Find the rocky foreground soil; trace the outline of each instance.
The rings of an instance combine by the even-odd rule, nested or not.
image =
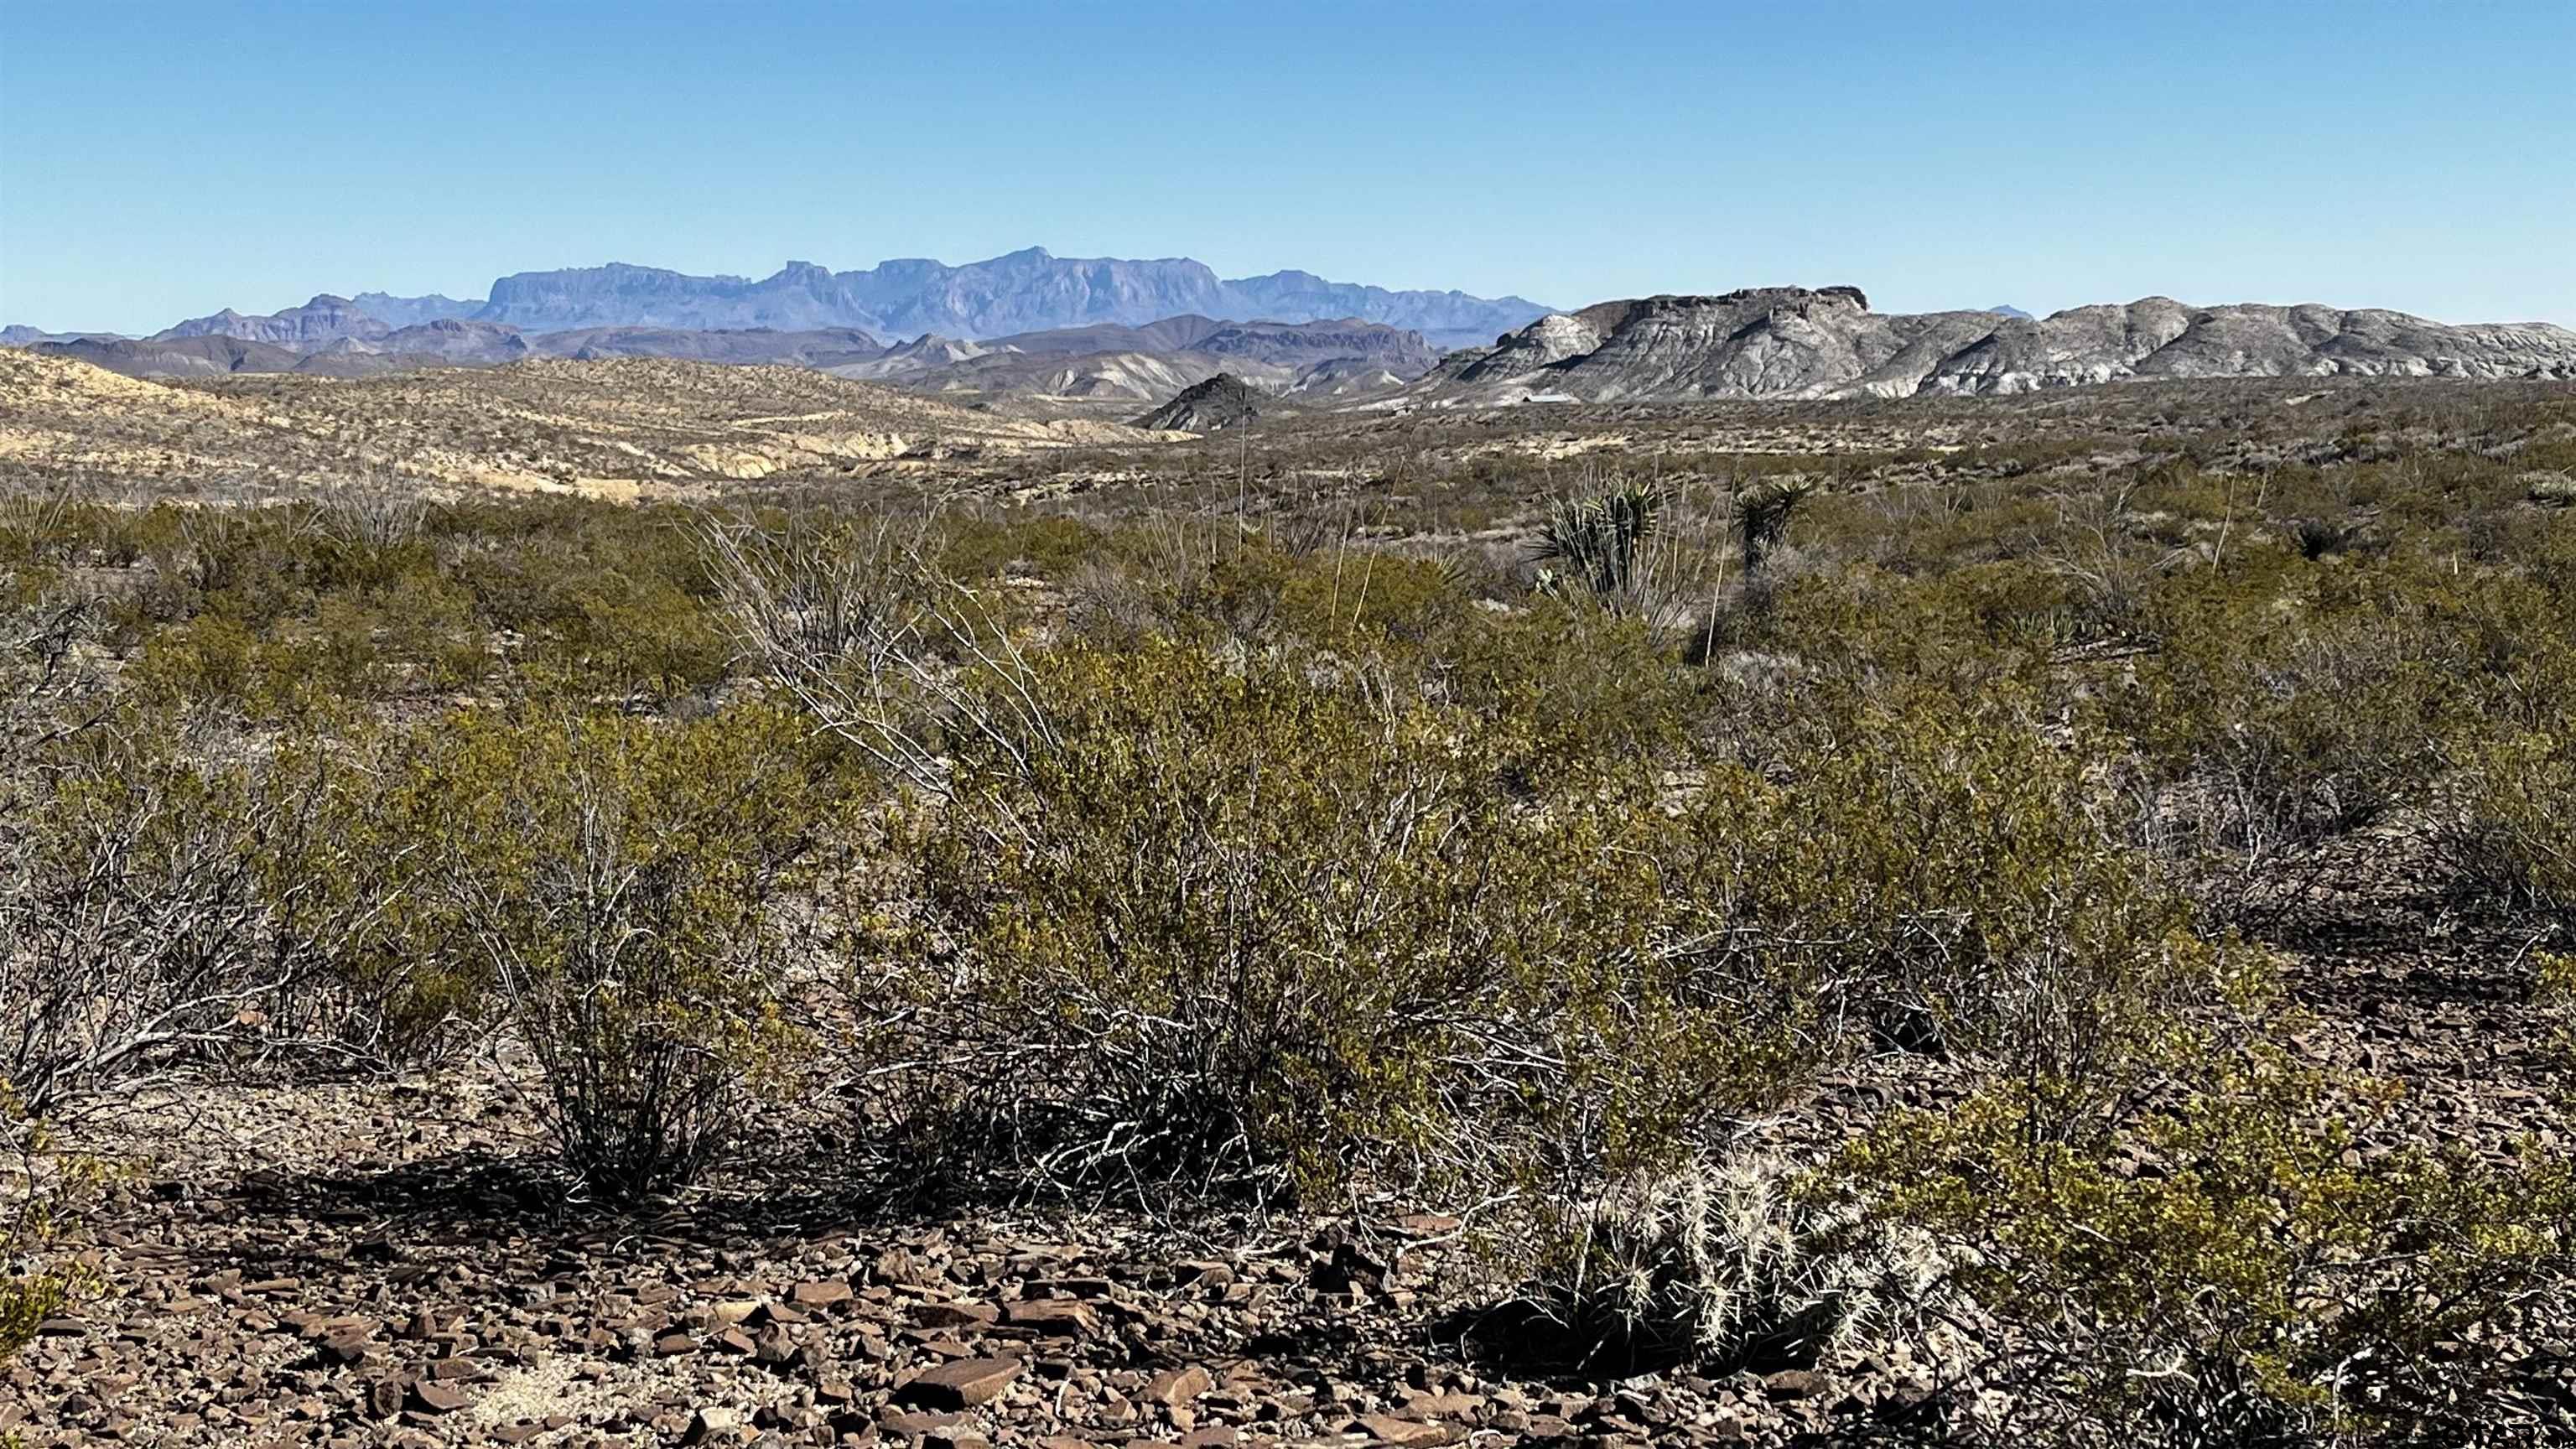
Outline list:
[[[550,1201],[525,1103],[502,1082],[253,1089],[158,1104],[129,1140],[157,1151],[95,1235],[110,1291],[48,1327],[0,1384],[0,1419],[39,1445],[292,1445],[1033,1444],[1780,1442],[1836,1423],[1901,1421],[1932,1387],[1900,1357],[1712,1379],[1680,1374],[1604,1384],[1510,1378],[1449,1311],[1473,1262],[1452,1218],[1401,1215],[1358,1230],[1330,1221],[1235,1223],[1222,1239],[1137,1217],[993,1217],[906,1223],[834,1220],[826,1196],[718,1191],[661,1216],[606,1225]]]
[[[1897,1352],[1711,1377],[1679,1372],[1608,1381],[1547,1373],[1472,1309],[1494,1300],[1455,1221],[1380,1205],[1335,1219],[1199,1222],[1003,1211],[853,1217],[851,1204],[885,1199],[812,1177],[812,1138],[768,1143],[775,1170],[746,1167],[661,1213],[611,1220],[568,1203],[546,1167],[524,1072],[491,1063],[418,1080],[189,1090],[127,1107],[94,1135],[131,1167],[86,1229],[106,1285],[0,1372],[0,1424],[37,1449],[79,1445],[785,1445],[1672,1444],[1923,1443],[1940,1369]],[[2512,941],[2359,910],[2299,957],[2292,989],[2317,1022],[2300,1040],[2316,1056],[2408,1081],[2407,1132],[2509,1151],[2520,1140],[2565,1149],[2567,1076],[2514,974]],[[2535,1346],[2510,1392],[2453,1411],[2490,1427],[2492,1444],[2576,1443],[2576,1364]],[[1937,1101],[1937,1078],[1897,1059],[1831,1082],[1775,1131],[1807,1143],[1841,1134],[1895,1100]],[[2519,1331],[2562,1344],[2576,1305],[2540,1305]]]

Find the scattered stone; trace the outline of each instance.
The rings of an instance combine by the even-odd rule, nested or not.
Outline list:
[[[1192,1403],[1210,1391],[1214,1385],[1213,1377],[1203,1368],[1195,1365],[1186,1368],[1164,1372],[1149,1380],[1141,1392],[1142,1400],[1167,1407],[1176,1407]]]
[[[982,1328],[992,1326],[1000,1321],[1000,1312],[989,1305],[978,1303],[926,1302],[915,1306],[912,1316],[914,1324],[924,1328]]]
[[[1098,1315],[1087,1303],[1070,1299],[1047,1299],[1043,1300],[1024,1300],[1010,1304],[1004,1314],[1004,1321],[1015,1327],[1026,1327],[1048,1336],[1076,1336],[1091,1333],[1098,1326]]]
[[[1014,1358],[972,1358],[955,1360],[923,1371],[896,1392],[899,1401],[935,1409],[954,1410],[978,1407],[992,1400],[1024,1371],[1024,1361]]]
[[[1812,1370],[1789,1369],[1770,1374],[1762,1380],[1763,1390],[1769,1397],[1779,1400],[1802,1400],[1815,1397],[1824,1391],[1826,1384],[1824,1376]]]
[[[847,1280],[819,1280],[800,1283],[790,1291],[790,1300],[799,1307],[813,1309],[829,1308],[848,1303],[855,1296]]]
[[[739,1411],[728,1407],[708,1406],[697,1410],[688,1432],[688,1443],[703,1444],[729,1440],[738,1441],[743,1437],[744,1419]]]
[[[409,1385],[405,1407],[411,1410],[432,1415],[450,1414],[468,1407],[471,1401],[466,1391],[454,1383],[428,1379],[416,1380]]]
[[[1365,1434],[1378,1443],[1395,1446],[1399,1449],[1412,1449],[1416,1446],[1446,1445],[1458,1442],[1465,1435],[1454,1426],[1400,1418],[1389,1415],[1374,1414],[1360,1417],[1349,1426],[1351,1432]]]

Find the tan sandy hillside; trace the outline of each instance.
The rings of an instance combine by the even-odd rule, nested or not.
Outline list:
[[[1008,458],[1090,444],[1153,441],[1153,435],[1096,420],[1007,420],[891,389],[794,368],[727,366],[653,359],[543,360],[493,369],[434,370],[350,380],[276,373],[168,383],[130,379],[69,359],[0,350],[0,482],[150,480],[157,492],[393,476],[437,486],[579,491],[613,498],[692,491],[734,480],[849,474],[928,459]]]

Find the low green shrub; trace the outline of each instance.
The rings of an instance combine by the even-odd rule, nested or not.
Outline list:
[[[1026,700],[1039,705],[1027,728],[951,729],[954,775],[944,803],[916,814],[910,852],[937,936],[961,951],[957,1020],[1020,1109],[1056,1118],[1050,1171],[1068,1178],[1247,1177],[1323,1191],[1362,1173],[1444,1172],[1484,1150],[1467,1125],[1499,1105],[1522,1117],[1544,1038],[1524,1035],[1541,1003],[1591,989],[1603,960],[1636,954],[1651,918],[1652,871],[1613,850],[1619,815],[1566,801],[1545,811],[1519,803],[1494,779],[1480,721],[1302,655],[1223,656],[1161,643],[1128,655],[1069,649],[1032,662],[1027,678],[983,680],[995,721]]]
[[[2201,894],[2222,922],[2265,919],[2300,900],[2330,841],[2377,824],[2425,798],[2441,768],[2447,716],[2458,696],[2463,663],[2451,622],[2457,605],[2446,585],[2408,569],[2340,567],[2258,558],[2162,592],[2148,612],[2160,645],[2107,700],[2111,724],[2136,744],[2146,827],[2166,850],[2202,865]]]
[[[77,1265],[54,1260],[51,1255],[61,1231],[65,1211],[97,1177],[95,1166],[64,1152],[47,1124],[31,1115],[9,1082],[0,1078],[0,1363],[5,1363],[35,1337],[40,1324],[68,1308],[77,1296],[95,1286],[95,1274]]]
[[[1925,685],[1810,697],[1814,732],[1764,767],[1717,763],[1680,814],[1680,842],[1663,861],[1676,938],[1668,951],[1697,977],[1697,994],[1738,1002],[1812,1062],[1831,1061],[1878,1042],[1941,1051],[2029,1078],[2076,1085],[2138,1048],[2173,1010],[2239,986],[2240,963],[2192,935],[2187,905],[2119,835],[2116,814],[2085,767],[2085,751],[2055,745],[2010,693],[1968,699]]]
[[[2576,728],[2509,733],[2469,745],[2462,763],[2466,772],[2459,793],[2459,815],[2448,831],[2452,858],[2470,879],[2503,900],[2538,913],[2565,942],[2576,942],[2576,833],[2569,826],[2576,817]]]
[[[50,1112],[70,1097],[221,1050],[230,1023],[245,1010],[297,1015],[329,994],[329,949],[350,918],[302,912],[321,885],[298,872],[274,867],[306,855],[322,818],[317,800],[292,773],[262,759],[222,760],[210,737],[168,713],[127,708],[44,748],[41,769],[19,790],[0,795],[0,1068],[37,1111]]]
[[[2361,1133],[2379,1119],[2373,1104],[2261,1047],[2233,1052],[2192,1041],[2175,1059],[2201,1058],[2141,1116],[2103,1115],[2079,1135],[2022,1086],[1999,1086],[1946,1113],[1899,1112],[1846,1152],[1835,1170],[1873,1196],[1886,1219],[1929,1232],[1961,1254],[1954,1279],[2006,1332],[1988,1376],[2026,1400],[2018,1432],[2096,1442],[2309,1443],[2374,1432],[2473,1431],[2483,1376],[2502,1370],[2507,1350],[2476,1328],[2565,1283],[2576,1248],[2576,1179],[2563,1157],[2542,1153],[2499,1167],[2457,1148],[2365,1146]]]
[[[751,1085],[782,1067],[796,1040],[780,1008],[781,945],[792,924],[780,911],[844,797],[802,725],[774,711],[744,707],[677,724],[595,713],[458,714],[410,745],[410,757],[390,787],[385,859],[400,860],[411,890],[384,945],[413,976],[409,987],[466,1000],[492,997],[545,1072],[549,1121],[568,1167],[592,1193],[619,1202],[691,1180],[741,1125]]]

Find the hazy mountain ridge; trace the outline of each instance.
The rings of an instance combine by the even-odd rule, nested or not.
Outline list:
[[[207,316],[185,320],[146,339],[157,342],[204,336],[219,336],[286,346],[316,347],[347,338],[370,340],[385,337],[397,329],[342,297],[320,293],[303,305],[267,315],[247,316],[228,308]]]
[[[1402,290],[1334,282],[1298,270],[1226,281],[1195,259],[1058,258],[1040,247],[955,267],[928,259],[897,259],[870,268],[836,273],[811,262],[791,262],[770,277],[702,276],[628,264],[522,273],[497,279],[476,318],[538,331],[610,325],[645,325],[688,328],[767,327],[789,330],[847,325],[889,335],[937,334],[971,340],[1103,323],[1133,326],[1189,314],[1224,320],[1317,321],[1348,317],[1426,333],[1441,341],[1484,340],[1544,313],[1545,308],[1519,297],[1481,298],[1454,291]]]
[[[2005,394],[2130,379],[2359,375],[2482,378],[2576,378],[2576,331],[2541,323],[2451,325],[2386,310],[2256,304],[2194,307],[2163,297],[2075,308],[2035,320],[1982,311],[1879,315],[1856,288],[1771,287],[1710,296],[1669,295],[1618,301],[1540,319],[1488,347],[1451,354],[1415,391],[1441,403],[1779,398],[1903,397],[1926,391],[1957,395]]]
[[[933,392],[1154,401],[1225,372],[1258,389],[1354,401],[1388,393],[1437,404],[2009,393],[2137,378],[2360,375],[2576,378],[2576,331],[2544,323],[2450,325],[2388,310],[2254,304],[2196,307],[2162,297],[2068,309],[2036,320],[1999,309],[1882,315],[1857,288],[1767,287],[1714,295],[1659,295],[1540,315],[1484,345],[1440,355],[1423,332],[1348,313],[1334,318],[1241,320],[1177,305],[1249,295],[1194,261],[1063,260],[1033,249],[962,268],[907,260],[847,274],[800,262],[761,282],[624,266],[503,277],[476,313],[392,326],[353,299],[327,294],[266,317],[223,310],[139,339],[10,328],[1,341],[143,377],[280,371],[355,376],[433,366],[490,366],[535,357],[630,357],[806,367]],[[1451,320],[1500,303],[1433,293],[1389,293],[1283,272],[1260,281],[1288,308],[1339,298]],[[966,331],[898,331],[814,320],[856,308],[965,322]],[[982,330],[1005,316],[1110,313],[1071,325],[996,334]],[[366,295],[402,317],[471,306],[451,299]],[[550,324],[605,311],[665,320],[567,327]],[[749,317],[761,325],[706,325]]]
[[[24,348],[47,342],[95,340],[107,341],[124,340],[125,334],[100,331],[51,332],[25,324],[0,325],[0,347]]]
[[[1235,322],[1188,314],[1137,326],[1103,323],[975,341],[926,334],[891,348],[861,329],[694,329],[642,326],[571,329],[531,334],[504,322],[448,319],[392,330],[354,324],[336,298],[268,320],[221,313],[149,339],[36,343],[34,349],[136,376],[211,376],[237,372],[286,372],[353,377],[432,366],[489,366],[546,356],[585,360],[626,357],[815,368],[846,379],[892,382],[916,391],[1154,403],[1222,371],[1235,371],[1267,389],[1347,396],[1386,390],[1427,371],[1439,356],[1419,333],[1350,318],[1308,323]],[[315,347],[261,340],[273,336],[318,336],[341,333]]]
[[[839,272],[798,260],[769,277],[705,276],[627,263],[515,273],[495,280],[482,300],[367,292],[350,299],[327,293],[273,314],[245,314],[229,308],[172,325],[155,337],[226,335],[252,341],[315,344],[451,319],[503,323],[529,333],[611,327],[651,327],[698,330],[858,328],[886,337],[932,332],[971,340],[1105,323],[1138,326],[1188,314],[1219,320],[1304,322],[1352,318],[1425,333],[1441,345],[1482,342],[1545,313],[1545,307],[1519,297],[1481,298],[1456,291],[1404,290],[1330,281],[1299,269],[1226,281],[1195,259],[1057,258],[1041,247],[956,266],[925,259],[897,259],[867,269]],[[78,336],[12,326],[10,344]]]
[[[471,318],[485,306],[487,299],[456,300],[438,294],[410,297],[397,296],[380,291],[357,293],[351,300],[361,310],[396,329],[436,322]]]

